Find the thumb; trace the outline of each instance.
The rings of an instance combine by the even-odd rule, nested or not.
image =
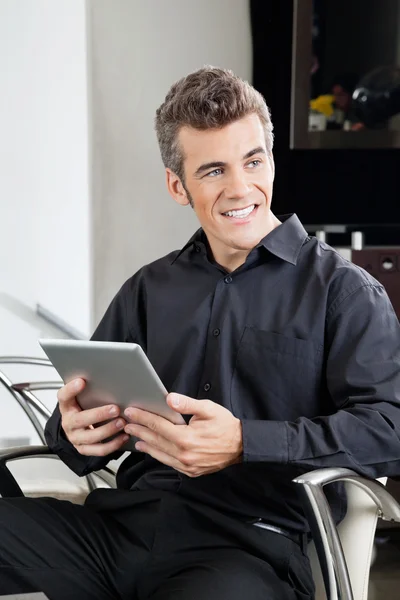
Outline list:
[[[175,393],[170,393],[167,397],[167,402],[170,407],[175,411],[181,414],[198,415],[196,416],[209,417],[210,415],[210,411],[209,407],[210,401],[208,400],[200,400],[189,397],[181,394]]]

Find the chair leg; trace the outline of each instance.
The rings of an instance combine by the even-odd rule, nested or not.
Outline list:
[[[303,492],[305,502],[304,505],[310,525],[312,535],[320,562],[328,600],[353,600],[353,593],[340,539],[330,509],[328,502],[321,486],[314,486],[304,485]]]

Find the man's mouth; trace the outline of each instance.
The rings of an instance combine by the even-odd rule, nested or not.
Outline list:
[[[250,206],[242,209],[232,210],[223,213],[222,212],[223,216],[236,218],[239,219],[243,219],[247,217],[256,209],[257,205],[254,204]]]

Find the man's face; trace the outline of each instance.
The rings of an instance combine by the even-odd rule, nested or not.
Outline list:
[[[332,90],[334,97],[336,106],[345,112],[350,108],[351,100],[351,96],[341,85],[337,84],[333,86]]]
[[[267,154],[264,131],[259,116],[252,114],[220,129],[214,129],[199,131],[189,127],[182,128],[179,134],[179,140],[184,156],[185,191],[206,234],[213,251],[217,250],[217,254],[240,250],[249,252],[270,231],[273,217],[270,211],[274,174],[273,156]]]

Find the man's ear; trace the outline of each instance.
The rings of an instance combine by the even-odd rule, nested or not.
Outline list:
[[[190,201],[188,197],[185,189],[179,177],[170,169],[166,167],[166,180],[167,188],[170,194],[175,201],[182,206],[190,205]]]

